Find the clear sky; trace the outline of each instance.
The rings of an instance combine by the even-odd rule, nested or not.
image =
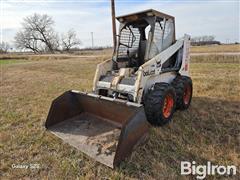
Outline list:
[[[60,34],[72,28],[76,31],[83,44],[84,47],[91,46],[91,31],[94,35],[94,44],[97,46],[102,46],[111,45],[112,43],[110,0],[28,0],[0,0],[1,7],[0,22],[2,34],[1,39],[10,43],[13,44],[15,34],[21,27],[21,23],[24,17],[37,13],[51,15],[55,22],[55,28]],[[176,17],[176,31],[177,37],[181,37],[186,33],[192,36],[211,35],[215,35],[216,39],[225,43],[226,41],[231,42],[239,41],[240,34],[239,29],[240,23],[239,0],[190,0],[120,0],[116,0],[116,16],[152,8]]]

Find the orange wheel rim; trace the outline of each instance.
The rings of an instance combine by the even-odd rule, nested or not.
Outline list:
[[[166,118],[168,118],[171,114],[174,103],[174,100],[172,95],[170,94],[169,94],[165,97],[164,101],[163,114],[163,116]]]
[[[191,88],[189,85],[185,88],[183,97],[184,103],[185,105],[189,104],[191,96]]]

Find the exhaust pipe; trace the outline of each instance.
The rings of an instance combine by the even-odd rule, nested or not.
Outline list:
[[[149,125],[146,119],[143,106],[138,104],[114,99],[93,94],[79,92],[71,90],[64,93],[53,101],[45,124],[46,129],[74,147],[78,149],[94,159],[112,168],[118,165],[123,160],[130,155],[135,145],[140,142],[144,138],[148,131]]]

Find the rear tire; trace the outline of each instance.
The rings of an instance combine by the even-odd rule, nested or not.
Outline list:
[[[156,83],[151,89],[150,88],[144,98],[144,107],[147,119],[150,123],[151,124],[155,126],[162,126],[170,122],[174,113],[176,104],[176,96],[174,88],[169,84],[167,83]]]
[[[176,105],[176,109],[183,110],[185,110],[189,108],[191,102],[192,96],[192,81],[190,77],[184,76],[178,76],[173,80],[172,84],[175,89],[177,98]]]

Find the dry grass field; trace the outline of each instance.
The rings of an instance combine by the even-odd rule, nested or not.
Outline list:
[[[46,131],[43,126],[52,100],[67,90],[72,89],[83,91],[91,91],[92,81],[97,63],[103,61],[107,55],[96,58],[48,58],[21,60],[9,60],[1,63],[0,120],[0,154],[1,158],[0,167],[0,179],[86,179],[125,179],[188,179],[190,176],[180,176],[180,161],[195,161],[199,164],[204,164],[210,160],[213,164],[234,165],[240,167],[240,85],[239,69],[240,56],[216,56],[192,57],[191,72],[194,89],[191,107],[186,111],[177,111],[170,124],[161,128],[151,128],[146,143],[137,148],[129,158],[114,170],[96,162],[74,148],[63,142]],[[36,163],[40,164],[40,169],[13,169],[11,164],[29,164]],[[218,179],[218,176],[210,176],[209,179]],[[238,175],[231,178],[236,179],[240,178],[238,168]]]
[[[191,47],[191,52],[194,53],[214,53],[231,52],[240,52],[240,44],[231,44],[229,45],[217,45],[201,46],[195,46]]]

